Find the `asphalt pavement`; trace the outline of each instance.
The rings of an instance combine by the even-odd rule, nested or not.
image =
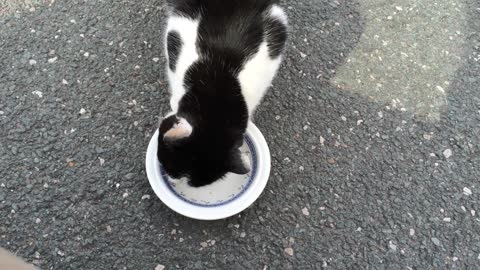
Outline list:
[[[283,1],[290,20],[290,39],[285,59],[273,86],[253,118],[269,144],[272,156],[272,174],[265,192],[255,204],[239,215],[225,220],[210,222],[195,221],[174,213],[156,198],[148,183],[144,168],[144,156],[148,142],[168,104],[162,37],[165,14],[165,1],[105,0],[101,1],[66,0],[62,1],[39,1],[35,7],[0,14],[0,245],[44,269],[407,269],[480,269],[480,3],[474,0],[438,1],[417,0],[401,1],[333,1],[321,0]]]

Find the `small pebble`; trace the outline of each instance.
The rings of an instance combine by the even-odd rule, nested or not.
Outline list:
[[[471,188],[470,190],[468,187],[464,187],[463,190],[463,194],[467,196],[473,195],[472,194]]]
[[[165,266],[161,264],[158,264],[155,268],[155,270],[164,270],[165,268]]]
[[[471,210],[471,215],[474,217],[476,215],[476,211],[475,210]]]
[[[202,248],[204,248],[208,247],[208,243],[206,242],[201,242],[200,244]]]
[[[284,250],[285,254],[289,255],[287,256],[292,256],[294,255],[294,251],[293,248],[285,248]]]
[[[79,113],[82,115],[88,112],[83,108],[81,108]]]
[[[308,208],[304,207],[302,210],[303,215],[308,216],[310,215]]]
[[[107,225],[106,228],[108,233],[111,233],[112,231],[112,229],[110,225]]]
[[[56,57],[55,57],[48,59],[48,63],[52,63],[57,62],[55,61],[59,58]]]
[[[158,62],[160,59],[156,57],[152,59],[154,62]]]
[[[443,151],[443,154],[446,159],[450,158],[452,155],[452,151],[451,149],[447,149]]]
[[[443,220],[443,221],[448,222],[452,221],[451,220],[451,218],[447,217],[446,216]]]
[[[396,251],[397,250],[397,246],[393,241],[389,241],[389,247],[392,251]]]
[[[126,191],[122,196],[123,198],[127,198],[129,195]]]
[[[141,200],[146,200],[150,199],[150,195],[143,195],[141,198]]]
[[[341,120],[343,121],[347,121],[347,118],[345,116],[341,116]]]
[[[67,85],[68,85],[68,80],[67,82],[64,78],[62,81],[62,84]]]
[[[38,64],[37,63],[37,61],[32,59],[30,61],[29,59],[29,64],[32,65]]]
[[[37,91],[33,91],[32,94],[36,95],[40,98],[44,97],[43,96],[43,93],[41,91],[35,90]]]
[[[246,235],[245,231],[244,233],[243,231],[240,235],[241,238],[244,238]]]
[[[85,52],[84,55],[85,57],[89,57],[90,56],[89,52]]]
[[[432,239],[431,237],[432,242],[437,246],[440,246],[440,240],[437,238],[433,237]]]
[[[35,223],[38,224],[42,221],[41,220],[40,218],[36,218]]]

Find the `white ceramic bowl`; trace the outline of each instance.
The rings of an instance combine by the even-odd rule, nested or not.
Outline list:
[[[250,122],[248,126],[243,145],[241,150],[249,155],[251,166],[251,172],[243,176],[228,173],[224,179],[217,181],[210,185],[198,188],[191,187],[185,182],[172,182],[164,172],[157,157],[158,136],[158,129],[152,137],[147,150],[146,157],[146,169],[148,178],[151,186],[155,193],[163,203],[176,212],[188,217],[201,220],[216,220],[226,218],[239,213],[251,205],[262,193],[268,181],[271,167],[271,162],[269,149],[264,137],[255,125]]]

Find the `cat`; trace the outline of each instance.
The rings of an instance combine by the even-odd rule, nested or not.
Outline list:
[[[160,124],[157,156],[167,174],[174,179],[188,179],[190,186],[197,187],[208,185],[224,177],[227,173],[244,174],[249,172],[250,166],[239,150],[250,118],[265,94],[280,66],[287,38],[287,16],[276,0],[168,0],[169,12],[165,37],[165,48],[167,59],[167,74],[171,93],[170,104],[172,111],[164,117]]]

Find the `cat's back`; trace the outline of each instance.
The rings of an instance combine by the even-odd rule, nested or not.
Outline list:
[[[260,44],[264,39],[265,34],[273,27],[272,20],[278,28],[270,30],[280,30],[281,26],[286,24],[286,16],[277,4],[278,0],[176,0],[169,2],[173,12],[171,17],[198,22],[197,31],[197,44],[200,50],[207,52],[213,50],[235,50],[239,52],[243,52],[245,57],[255,52]],[[181,30],[187,28],[178,28]]]
[[[205,14],[212,14],[223,16],[228,14],[230,15],[237,13],[261,12],[273,5],[278,4],[278,0],[232,0],[228,1],[222,0],[167,0],[169,7],[177,14],[195,19],[200,13]]]
[[[170,0],[171,15],[168,21],[167,32],[166,49],[168,56],[170,81],[172,89],[172,103],[178,102],[185,92],[183,85],[186,72],[192,64],[198,61],[210,61],[214,63],[223,63],[230,66],[232,70],[236,70],[238,79],[242,87],[242,91],[250,111],[258,104],[272,80],[278,68],[286,39],[286,33],[287,17],[275,0]]]

